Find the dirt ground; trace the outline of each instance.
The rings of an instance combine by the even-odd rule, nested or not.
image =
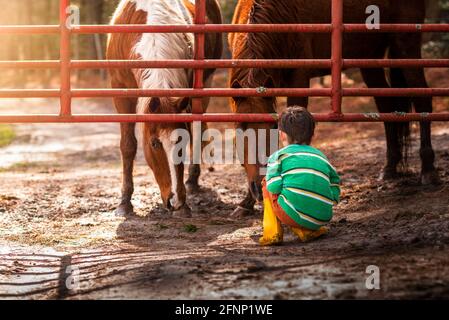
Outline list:
[[[238,166],[216,166],[214,172],[207,172],[201,177],[202,189],[199,195],[190,195],[188,201],[193,210],[193,219],[172,218],[161,206],[158,188],[141,155],[137,159],[135,174],[136,191],[133,200],[136,210],[136,216],[116,217],[113,212],[119,200],[121,175],[118,124],[15,125],[17,137],[13,144],[0,150],[0,299],[120,299],[124,298],[163,299],[256,299],[449,298],[449,150],[449,127],[447,123],[435,123],[433,135],[439,170],[444,183],[441,187],[424,187],[419,185],[418,126],[413,126],[414,141],[410,159],[409,174],[394,183],[377,180],[386,155],[382,124],[320,124],[315,145],[325,152],[341,173],[343,181],[342,202],[336,210],[329,236],[308,244],[301,244],[288,232],[284,246],[263,249],[256,243],[261,231],[261,208],[255,216],[237,220],[229,217],[246,190],[244,171]],[[55,112],[58,101],[33,100],[1,100],[0,112]],[[76,102],[75,112],[112,112],[110,101],[81,101]],[[367,268],[370,264],[380,267],[381,289],[372,291],[366,288]],[[373,111],[372,101],[366,97],[345,101],[348,110]],[[66,283],[72,280],[69,267],[79,272],[78,287],[67,288]],[[432,73],[438,87],[447,76],[447,70]],[[439,99],[436,103],[437,111],[448,110],[448,99]],[[312,111],[323,110],[326,100],[314,99]],[[216,100],[212,109],[220,109],[227,102]]]

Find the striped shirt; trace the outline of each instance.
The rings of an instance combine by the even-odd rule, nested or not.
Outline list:
[[[270,193],[279,195],[278,202],[287,214],[291,218],[301,226],[312,230],[316,230],[325,225],[332,219],[333,213],[333,206],[337,204],[340,200],[340,178],[335,169],[330,163],[326,156],[319,150],[310,146],[293,144],[278,151],[271,156],[268,161],[267,179],[267,188]]]

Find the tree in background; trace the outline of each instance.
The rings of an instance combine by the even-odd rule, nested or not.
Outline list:
[[[220,0],[220,2],[222,9],[224,19],[225,23],[231,23],[234,12],[234,10],[238,1],[239,0]]]
[[[441,58],[449,56],[449,35],[446,33],[428,33],[424,35],[424,51],[428,56],[436,58]],[[449,23],[449,0],[426,0],[426,9],[427,23]]]

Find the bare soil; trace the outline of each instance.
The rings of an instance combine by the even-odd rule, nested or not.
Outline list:
[[[188,201],[193,210],[193,219],[174,218],[161,207],[158,188],[141,155],[137,158],[135,174],[135,216],[117,217],[112,213],[119,201],[121,173],[118,124],[15,125],[17,138],[13,144],[0,150],[0,299],[130,299],[134,298],[149,299],[265,299],[440,298],[449,298],[449,150],[449,128],[447,123],[435,123],[433,136],[440,174],[444,182],[441,187],[424,187],[419,184],[418,127],[413,125],[414,140],[407,174],[398,181],[385,182],[377,180],[386,158],[382,124],[320,124],[315,145],[323,150],[339,170],[343,179],[343,200],[336,210],[329,236],[308,244],[301,244],[288,232],[284,246],[263,249],[256,243],[261,231],[261,207],[255,216],[237,220],[229,217],[246,190],[245,174],[239,166],[217,166],[213,172],[205,171],[201,179],[202,189],[199,194],[190,195]],[[0,111],[4,113],[23,110],[29,113],[54,112],[57,108],[57,101],[37,100],[1,100]],[[112,112],[110,101],[77,101],[76,112]],[[371,265],[379,266],[381,274],[381,290],[366,289],[367,268]],[[360,98],[345,101],[348,110],[374,111],[371,99]],[[79,271],[79,287],[70,289],[65,284],[70,281],[69,266]],[[326,99],[315,99],[312,104],[312,111],[322,111],[327,103]],[[447,76],[447,70],[431,73],[438,87]],[[448,99],[436,100],[436,110],[448,110]],[[215,100],[212,110],[221,110],[227,101]]]

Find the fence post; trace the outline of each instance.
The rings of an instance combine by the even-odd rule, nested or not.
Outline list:
[[[70,17],[69,9],[70,5],[70,0],[60,0],[60,12],[59,16],[60,22],[60,82],[60,115],[67,116],[71,115],[71,72],[70,68],[71,58],[71,41],[70,43],[71,32],[67,24]]]
[[[332,66],[331,70],[332,78],[332,109],[333,113],[338,114],[342,114],[342,75],[343,53],[343,6],[343,0],[332,0],[332,44],[332,54],[331,58]]]
[[[192,137],[193,141],[192,148],[192,164],[201,164],[202,129],[202,122],[194,122],[192,125]],[[201,61],[205,60],[205,33],[195,33],[194,60]],[[204,25],[206,22],[206,0],[195,0],[195,14],[194,23],[198,25]],[[204,89],[204,69],[198,68],[194,70],[194,89]],[[204,112],[203,107],[203,97],[192,98],[192,114],[201,114]]]
[[[196,33],[195,37],[194,60],[201,61],[205,60],[205,33]],[[195,4],[195,19],[194,23],[200,25],[204,25],[206,22],[206,0],[197,0]],[[204,89],[204,69],[199,68],[194,70],[194,89]],[[195,98],[192,102],[192,107],[193,113],[203,113],[202,98]]]

